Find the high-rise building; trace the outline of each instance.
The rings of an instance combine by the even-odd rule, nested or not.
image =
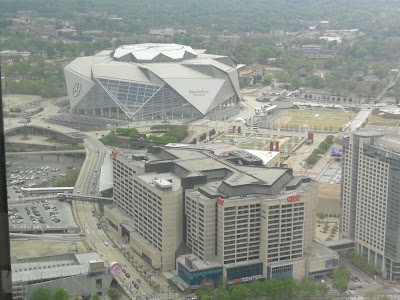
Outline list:
[[[177,269],[180,277],[191,286],[201,286],[209,284],[233,284],[261,279],[291,277],[299,280],[307,276],[319,276],[333,271],[337,266],[337,255],[330,253],[326,256],[318,254],[318,261],[311,259],[314,232],[317,198],[317,183],[309,178],[294,176],[290,168],[265,168],[261,159],[243,150],[231,149],[223,145],[177,145],[173,147],[151,147],[147,153],[127,151],[115,153],[113,158],[114,208],[105,208],[105,215],[112,227],[128,237],[131,247],[155,267],[164,270]],[[131,220],[112,212],[116,208],[130,216]]]
[[[357,132],[343,139],[342,173],[341,208],[341,217],[340,232],[342,238],[349,238],[355,241],[355,251],[360,254],[371,263],[375,264],[378,271],[386,278],[391,280],[400,279],[400,221],[400,138],[385,136],[381,133],[373,132]]]

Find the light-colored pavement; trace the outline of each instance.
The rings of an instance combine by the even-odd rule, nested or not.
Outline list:
[[[142,276],[123,255],[118,248],[113,248],[114,244],[107,234],[108,228],[104,226],[104,221],[101,229],[98,228],[99,220],[92,216],[92,211],[96,211],[97,217],[99,216],[97,205],[87,204],[84,202],[73,202],[73,209],[77,222],[86,234],[85,238],[89,244],[108,264],[112,262],[119,262],[126,266],[125,269],[130,275],[128,279],[124,273],[114,277],[124,290],[126,294],[131,296],[132,298],[136,298],[136,292],[131,283],[134,280],[140,279],[139,290],[141,293],[150,294],[155,292]],[[75,188],[75,193],[79,193],[82,195],[96,195],[97,193],[99,172],[105,155],[107,155],[105,148],[98,140],[90,138],[85,138],[85,146],[87,150],[87,157],[83,166]]]
[[[364,108],[359,111],[359,112],[353,119],[350,123],[350,125],[347,130],[352,132],[361,129],[362,125],[364,124],[371,114],[372,113],[372,109],[364,109]]]

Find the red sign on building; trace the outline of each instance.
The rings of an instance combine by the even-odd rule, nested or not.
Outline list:
[[[224,201],[220,196],[218,199],[217,197],[217,202],[218,204],[223,206],[224,202]]]
[[[287,197],[287,201],[290,203],[295,202],[299,202],[300,200],[300,195],[294,195]]]

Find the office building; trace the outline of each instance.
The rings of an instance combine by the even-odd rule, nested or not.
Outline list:
[[[330,273],[338,266],[336,254],[325,256],[312,257],[316,251],[312,241],[315,229],[315,219],[317,200],[317,183],[306,177],[297,177],[287,168],[265,168],[261,158],[244,151],[218,145],[206,147],[202,145],[175,145],[160,147],[153,147],[146,151],[113,151],[114,206],[105,207],[104,213],[109,223],[130,245],[137,252],[156,268],[165,271],[177,269],[180,277],[192,288],[222,284],[226,285],[268,278],[292,278],[301,279],[307,276],[318,276]]]
[[[195,50],[188,46],[175,44],[137,44],[121,46],[114,50],[105,50],[93,56],[77,58],[64,69],[69,100],[72,113],[118,119],[147,120],[167,118],[196,118],[206,116],[213,119],[223,119],[238,112],[241,98],[236,63],[227,56],[206,54],[204,50]]]
[[[391,280],[400,279],[400,244],[398,243],[400,235],[400,205],[399,201],[400,189],[400,141],[399,137],[386,136],[377,132],[357,132],[343,139],[342,178],[341,205],[341,218],[340,233],[342,238],[349,238],[354,241],[356,252],[360,254],[371,263],[375,264],[379,273],[384,277]]]

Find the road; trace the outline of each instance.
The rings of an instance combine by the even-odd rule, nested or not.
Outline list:
[[[112,262],[119,262],[126,266],[125,270],[132,276],[128,279],[123,273],[114,277],[127,294],[136,299],[136,292],[131,283],[132,280],[141,279],[139,291],[145,294],[156,293],[123,255],[115,246],[106,233],[108,229],[104,224],[100,230],[98,227],[99,220],[91,214],[94,209],[98,218],[99,216],[98,206],[91,203],[87,203],[78,201],[73,201],[73,211],[75,216],[76,222],[86,235],[85,239],[89,244],[108,264]],[[104,146],[96,139],[87,137],[84,141],[85,147],[87,150],[87,156],[76,183],[74,191],[75,194],[96,196],[97,195],[101,165],[107,152]]]
[[[131,283],[132,280],[140,279],[139,291],[144,300],[147,295],[153,298],[160,297],[125,257],[110,239],[107,233],[107,225],[100,229],[97,227],[99,214],[97,204],[78,201],[72,201],[72,209],[76,223],[86,235],[85,239],[92,249],[98,253],[105,261],[106,263],[119,262],[126,266],[125,269],[131,276],[129,280],[123,273],[114,277],[127,294],[133,299],[137,299],[137,292]],[[101,166],[107,151],[104,145],[97,139],[99,135],[88,135],[84,140],[86,152],[86,158],[82,166],[81,171],[74,187],[74,194],[93,196],[97,196]],[[36,115],[30,124],[40,126],[45,128],[49,126],[53,129],[62,132],[67,133],[73,131],[69,128],[54,124],[49,125],[43,122],[47,116],[54,114],[58,111],[58,108],[46,102],[44,111],[40,113],[42,117],[39,119]],[[18,122],[18,118],[9,120],[5,126],[6,130],[12,128],[24,126],[24,124]],[[96,217],[91,216],[94,209],[96,212]]]

